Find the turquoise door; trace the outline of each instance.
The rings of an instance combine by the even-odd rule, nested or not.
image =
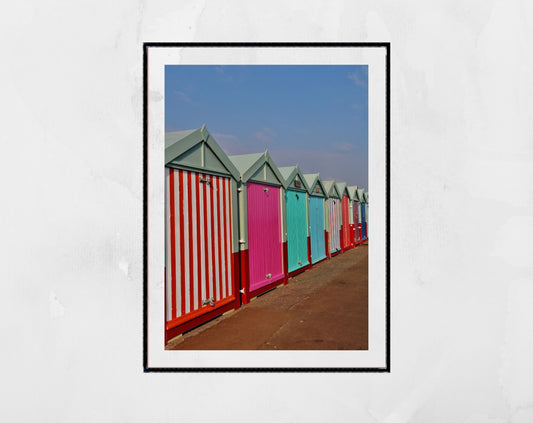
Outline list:
[[[307,202],[306,193],[287,189],[286,194],[287,232],[287,244],[288,266],[288,271],[292,272],[309,264],[308,258],[307,239]]]
[[[312,263],[322,260],[326,257],[325,250],[324,204],[324,197],[310,196],[310,208],[309,212],[310,216],[310,231],[311,253]]]

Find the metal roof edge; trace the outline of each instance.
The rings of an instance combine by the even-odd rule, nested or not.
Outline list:
[[[288,188],[287,187],[287,184],[285,180],[281,174],[277,166],[268,152],[268,150],[265,150],[265,160],[269,165],[280,182],[284,189]]]
[[[229,157],[220,146],[216,140],[207,130],[205,124],[201,128],[202,133],[207,135],[205,139],[206,143],[211,149],[234,178],[236,180],[240,180],[240,173]]]

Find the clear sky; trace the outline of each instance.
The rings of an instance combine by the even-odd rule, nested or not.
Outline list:
[[[368,189],[368,75],[367,66],[307,65],[294,66],[282,65],[213,66],[199,65],[166,65],[165,70],[165,132],[200,128],[203,123],[228,155],[263,152],[267,149],[278,167],[298,165],[304,173],[319,173],[323,180],[333,179]]]

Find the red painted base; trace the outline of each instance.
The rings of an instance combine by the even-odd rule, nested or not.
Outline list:
[[[185,322],[171,328],[166,329],[165,334],[165,344],[171,339],[176,336],[183,333],[211,320],[232,309],[238,309],[240,305],[236,297],[230,297],[230,301],[223,305],[218,307],[211,311],[208,310],[198,315],[190,317],[190,319]]]
[[[240,252],[240,290],[248,291],[249,283],[249,270],[248,266],[249,262],[248,250],[244,250]],[[246,295],[241,291],[241,303],[246,304],[249,302]]]
[[[233,274],[234,280],[233,289],[238,300],[239,298],[239,291],[241,288],[241,283],[240,260],[240,252],[233,252],[232,254],[233,270]],[[239,303],[240,305],[240,300]]]
[[[282,282],[286,285],[288,281],[288,276],[287,278],[288,272],[288,258],[287,241],[283,242],[283,253],[284,261],[283,259],[284,273],[285,277],[284,278],[284,282]]]

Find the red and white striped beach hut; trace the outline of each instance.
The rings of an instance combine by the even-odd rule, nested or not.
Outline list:
[[[352,241],[354,246],[359,245],[360,241],[359,231],[358,227],[359,217],[359,205],[358,201],[357,192],[358,186],[349,186],[348,190],[350,194],[350,225],[352,233]]]
[[[165,271],[165,305],[166,341],[229,310],[239,308],[238,246],[237,180],[239,176],[238,171],[203,125],[201,129],[165,133],[165,228],[166,232]]]

